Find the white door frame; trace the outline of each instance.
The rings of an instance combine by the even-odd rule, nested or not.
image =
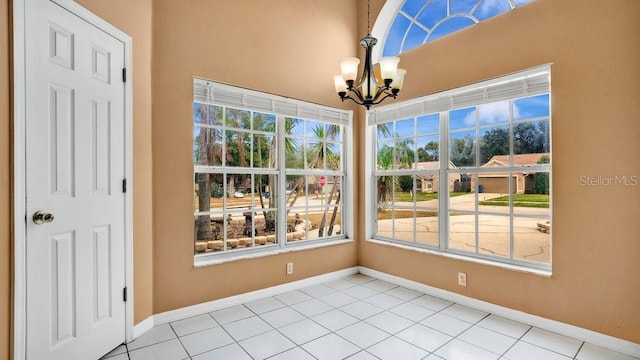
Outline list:
[[[26,165],[25,150],[26,138],[25,127],[26,117],[25,113],[26,105],[25,42],[25,4],[27,0],[13,0],[13,73],[14,77],[13,92],[13,188],[13,208],[14,212],[13,227],[14,244],[13,265],[14,274],[13,293],[13,360],[24,360],[26,356],[26,194],[25,182],[26,178]],[[133,303],[134,299],[133,282],[133,193],[133,164],[132,111],[131,60],[131,37],[83,7],[70,0],[50,0],[92,25],[124,43],[125,66],[127,70],[124,105],[125,113],[125,174],[127,181],[127,190],[125,194],[125,281],[128,291],[128,297],[125,307],[126,341],[133,340]]]

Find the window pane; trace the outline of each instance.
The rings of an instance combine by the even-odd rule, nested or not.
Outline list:
[[[313,121],[306,120],[306,131],[305,136],[310,137],[308,138],[323,139],[325,138],[325,130],[324,123]]]
[[[393,23],[385,41],[383,56],[393,56],[398,55],[401,51],[401,45],[406,31],[411,22],[408,18],[403,15],[399,13],[396,17]]]
[[[294,135],[300,137],[304,136],[304,120],[299,119],[295,118],[285,118],[285,131],[286,135]]]
[[[480,130],[480,160],[481,166],[506,166],[510,165],[509,152],[510,154],[509,135],[509,126],[499,126],[501,127],[484,128]]]
[[[436,24],[447,16],[447,0],[432,0],[430,4],[424,9],[418,17],[418,21],[427,27],[427,28],[432,29]]]
[[[326,143],[327,151],[327,167],[329,170],[340,171],[342,170],[342,158],[341,153],[342,149],[341,144],[337,143]]]
[[[376,157],[377,165],[377,170],[389,170],[393,169],[394,165],[395,152],[393,145],[393,141],[384,142],[378,143],[378,148]]]
[[[277,207],[277,200],[276,191],[277,193],[278,176],[271,174],[253,174],[254,183],[247,195],[253,198],[253,206],[257,208],[273,208]]]
[[[548,172],[535,172],[533,173],[516,173],[516,177],[518,182],[516,192],[513,197],[514,214],[523,215],[534,215],[544,217],[550,216],[550,178]]]
[[[414,207],[415,195],[416,195],[413,190],[413,182],[414,184],[413,176],[409,175],[403,175],[401,176],[394,176],[394,191],[392,192],[393,204],[394,207],[400,206],[403,207]]]
[[[397,121],[395,123],[395,137],[402,137],[413,136],[415,132],[414,124],[415,122],[414,118],[410,118],[412,119],[408,119]]]
[[[478,236],[479,240],[478,253],[509,257],[510,255],[510,216],[483,215],[478,215]]]
[[[250,134],[236,130],[226,130],[226,138],[227,158],[226,165],[233,167],[248,167],[250,162],[250,150],[251,138]]]
[[[434,246],[438,246],[439,242],[439,221],[438,212],[434,210],[418,210],[416,212],[416,242]]]
[[[393,232],[393,238],[397,240],[401,240],[411,242],[415,242],[415,222],[416,222],[414,209],[398,209],[394,209]]]
[[[199,165],[218,166],[222,165],[223,146],[222,141],[222,130],[211,128],[205,128],[197,126],[194,126],[193,134],[194,138],[194,164]]]
[[[495,102],[487,104],[481,105],[477,107],[478,111],[479,124],[482,125],[498,123],[503,122],[508,122],[511,117],[510,112],[510,101],[503,101],[499,102]]]
[[[421,169],[425,170],[430,169],[439,169],[439,136],[434,135],[432,136],[428,136],[418,137],[417,140],[418,169]]]
[[[395,157],[395,169],[405,169],[414,168],[414,164],[416,159],[415,154],[415,143],[413,138],[406,138],[397,140],[394,145]]]
[[[223,249],[224,227],[224,223],[222,215],[218,216],[200,215],[196,215],[194,218],[195,226],[194,235],[194,253],[199,254],[208,253],[216,251],[220,251]]]
[[[387,139],[393,137],[393,122],[386,122],[388,123],[379,124],[376,126],[377,130],[377,138],[380,142],[380,140]]]
[[[548,153],[550,150],[549,120],[540,120],[542,121],[518,123],[514,125],[513,143],[514,141],[514,154],[539,154]],[[540,160],[538,156],[532,157],[523,157],[518,161],[525,165],[536,164],[531,162]],[[517,156],[515,160],[519,160]]]
[[[258,113],[254,113],[253,116],[254,116],[253,125],[253,129],[257,131],[262,131],[274,133],[276,132],[276,116],[272,114]]]
[[[454,167],[472,166],[476,166],[476,152],[475,131],[464,131],[462,132],[451,132],[449,138],[449,157]]]
[[[378,176],[376,179],[376,190],[378,207],[386,208],[386,207],[390,206],[392,199],[392,194],[394,183],[394,176]]]
[[[285,137],[285,154],[286,168],[291,169],[304,169],[304,141],[302,138],[292,137]]]
[[[251,115],[250,111],[246,110],[241,110],[237,109],[227,108],[226,111],[226,116],[227,120],[226,123],[228,127],[244,129],[251,130],[250,118],[251,120],[250,114]]]
[[[462,13],[470,13],[473,8],[479,1],[480,0],[450,0],[450,8],[451,14]]]
[[[542,219],[538,218],[518,217],[514,217],[514,258],[523,260],[539,262],[549,264],[551,260],[550,258],[551,244],[551,225],[550,218],[546,218]]]
[[[307,167],[309,169],[324,169],[327,154],[324,142],[312,141],[306,141]]]
[[[544,117],[548,117],[550,114],[549,106],[550,102],[549,94],[542,95],[514,100],[514,119],[519,120],[531,118]]]
[[[222,174],[194,173],[194,212],[222,211],[222,198],[224,194],[224,184]]]
[[[450,211],[449,214],[449,239],[448,248],[472,252],[476,252],[476,214],[462,212]]]
[[[431,209],[438,209],[439,205],[438,201],[439,179],[438,174],[420,174],[416,176],[416,206],[420,208]]]
[[[427,42],[430,42],[446,36],[453,33],[475,24],[475,21],[469,18],[465,17],[451,17],[435,27],[429,37]]]
[[[258,168],[268,168],[273,169],[277,167],[276,146],[277,148],[276,140],[275,136],[261,135],[253,135],[253,167]]]
[[[402,53],[417,47],[423,44],[427,36],[427,32],[416,24],[414,22],[409,29],[402,48]]]
[[[481,21],[500,14],[507,11],[511,10],[508,0],[481,0],[480,6],[475,10],[474,15]]]
[[[431,114],[427,115],[421,116],[417,118],[417,130],[416,134],[439,133],[439,114]]]
[[[223,111],[221,107],[194,102],[194,123],[198,124],[215,125],[222,125]]]
[[[449,111],[449,129],[453,130],[474,127],[476,123],[476,107],[471,107],[473,108],[468,108],[456,110]]]

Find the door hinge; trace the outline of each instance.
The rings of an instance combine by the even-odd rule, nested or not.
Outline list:
[[[123,179],[122,182],[122,192],[125,193],[127,192],[127,183],[126,179]]]
[[[126,68],[123,68],[122,71],[122,81],[126,83]]]
[[[123,301],[126,302],[127,302],[127,287],[124,287],[123,290]]]

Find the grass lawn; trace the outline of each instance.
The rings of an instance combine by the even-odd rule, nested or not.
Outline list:
[[[378,210],[377,215],[377,219],[380,220],[392,219],[393,216],[395,219],[408,218],[414,218],[414,212],[410,210],[397,210],[393,211],[389,210]],[[438,213],[434,211],[416,211],[415,217],[419,218],[426,217],[434,217],[438,216]]]
[[[416,192],[416,201],[424,201],[438,199],[438,193]],[[409,202],[413,202],[413,197],[410,192],[403,192],[399,193],[396,193],[395,197],[396,201]],[[448,196],[453,197],[468,194],[467,192],[451,192]]]
[[[513,199],[513,203],[515,207],[521,207],[544,208],[549,208],[549,195],[543,194],[515,194]],[[509,206],[509,196],[503,196],[495,198],[484,201],[480,201],[478,205],[497,206]]]

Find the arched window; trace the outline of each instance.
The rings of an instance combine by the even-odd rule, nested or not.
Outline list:
[[[531,0],[396,0],[389,0],[385,5],[373,29],[373,34],[378,36],[382,41],[382,56],[394,56],[473,25],[487,19],[511,10],[524,4],[531,2]]]

